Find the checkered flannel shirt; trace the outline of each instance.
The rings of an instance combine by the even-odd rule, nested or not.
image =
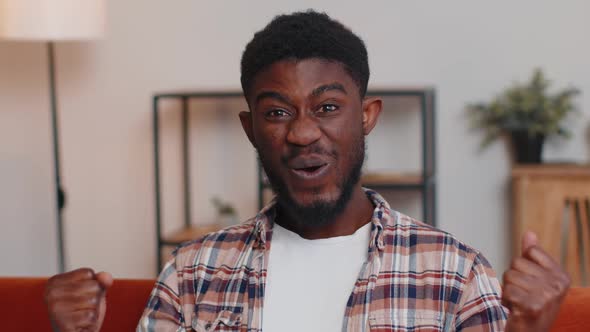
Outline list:
[[[342,331],[503,331],[507,314],[501,303],[500,286],[489,263],[479,252],[457,240],[451,235],[424,224],[391,209],[387,202],[376,191],[364,190],[375,206],[367,261],[363,266],[347,304],[343,319]],[[275,208],[272,202],[254,218],[244,223],[220,231],[180,246],[161,272],[136,331],[173,331],[180,332],[197,331],[261,331],[265,287]],[[317,294],[309,294],[311,302]],[[300,319],[294,311],[292,319]]]

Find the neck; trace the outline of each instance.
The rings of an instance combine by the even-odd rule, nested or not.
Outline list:
[[[324,225],[318,226],[312,225],[296,220],[296,218],[288,213],[283,209],[275,222],[281,226],[298,234],[302,237],[308,239],[319,239],[350,235],[370,221],[373,213],[374,207],[359,183],[354,188],[351,197],[342,212]]]

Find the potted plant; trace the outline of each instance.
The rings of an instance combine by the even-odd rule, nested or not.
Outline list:
[[[515,84],[499,95],[489,103],[477,103],[468,106],[468,112],[473,128],[483,129],[486,133],[481,147],[485,147],[499,137],[507,134],[511,140],[515,155],[516,163],[541,163],[542,149],[545,139],[554,136],[570,137],[570,133],[564,125],[565,118],[576,110],[572,98],[580,92],[574,88],[568,88],[551,95],[548,91],[550,83],[545,77],[540,69],[535,69],[529,84]]]
[[[219,197],[213,197],[211,200],[216,209],[217,213],[217,219],[216,223],[224,226],[228,226],[233,225],[237,223],[237,216],[236,212],[234,208],[230,203],[222,201]]]

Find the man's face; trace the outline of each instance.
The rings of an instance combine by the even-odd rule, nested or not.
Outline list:
[[[286,60],[275,63],[257,75],[247,97],[250,111],[240,114],[245,131],[256,149],[265,171],[279,199],[279,204],[293,214],[302,217],[314,217],[316,223],[325,223],[320,219],[330,219],[341,210],[347,202],[354,186],[358,181],[364,157],[364,151],[363,102],[357,85],[340,63],[314,59],[297,61]]]

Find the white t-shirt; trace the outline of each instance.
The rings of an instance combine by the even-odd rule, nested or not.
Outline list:
[[[347,302],[364,263],[367,259],[371,226],[370,221],[351,235],[313,240],[304,239],[295,233],[275,224],[273,229],[264,299],[262,328],[264,332],[317,332],[342,331],[343,321]]]

